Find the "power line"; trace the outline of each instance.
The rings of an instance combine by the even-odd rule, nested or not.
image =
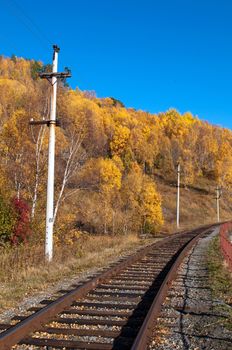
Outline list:
[[[24,10],[21,5],[18,4],[15,0],[11,0],[11,2],[15,4],[15,5],[21,12],[24,16],[24,17],[28,19],[28,20],[38,33],[40,37],[48,43],[50,44],[48,45],[52,44],[51,40],[50,40],[44,32],[43,33],[37,24],[36,24],[34,20],[32,20],[32,19]]]
[[[13,16],[15,16],[27,29],[28,30],[33,34],[33,36],[37,38],[41,45],[47,49],[48,45],[50,46],[51,44],[51,40],[49,40],[47,36],[41,31],[39,27],[24,10],[21,5],[20,5],[14,0],[7,0],[6,2],[5,0],[5,4],[8,8]]]

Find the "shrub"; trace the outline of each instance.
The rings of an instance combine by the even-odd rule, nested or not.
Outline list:
[[[15,225],[16,221],[16,216],[12,206],[8,204],[6,200],[0,195],[0,242],[3,243],[10,241]]]
[[[11,240],[12,244],[16,244],[24,242],[26,242],[30,235],[31,235],[30,220],[30,209],[27,203],[22,199],[14,198],[13,201],[13,205],[16,215],[16,222],[13,231],[13,235],[11,236]]]

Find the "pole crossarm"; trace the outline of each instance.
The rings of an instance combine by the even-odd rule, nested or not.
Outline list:
[[[60,120],[56,119],[54,122],[54,120],[50,120],[34,121],[32,118],[29,122],[29,125],[47,125],[48,127],[52,124],[54,124],[58,127],[62,126],[61,125],[61,124]]]
[[[57,83],[58,79],[63,79],[70,78],[71,76],[71,72],[69,71],[67,72],[43,72],[39,73],[39,77],[42,79],[45,79],[49,81],[49,82],[52,86]],[[56,80],[53,84],[52,82],[52,78],[56,78]]]
[[[41,72],[40,74],[39,72],[39,77],[43,79],[47,79],[49,78],[56,77],[57,79],[59,78],[61,79],[71,77],[71,73],[69,72]]]

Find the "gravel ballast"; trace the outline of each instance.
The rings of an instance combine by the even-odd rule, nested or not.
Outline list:
[[[178,271],[177,278],[173,282],[163,305],[159,319],[154,329],[154,333],[148,350],[168,350],[172,349],[189,350],[227,350],[232,349],[232,331],[227,329],[224,325],[224,320],[229,316],[223,307],[223,301],[213,298],[209,283],[209,274],[207,257],[207,253],[210,242],[219,232],[217,227],[212,234],[200,239],[187,256]]]

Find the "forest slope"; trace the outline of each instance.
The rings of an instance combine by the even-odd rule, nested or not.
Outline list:
[[[223,188],[222,207],[222,219],[230,216],[230,191],[232,183],[232,132],[227,129],[214,126],[200,120],[189,112],[182,114],[172,109],[157,115],[131,108],[125,108],[122,103],[114,98],[97,98],[93,92],[73,90],[63,81],[58,86],[57,114],[62,126],[56,129],[56,139],[55,228],[55,237],[57,241],[68,240],[68,235],[73,239],[81,231],[97,234],[157,233],[163,225],[175,227],[175,190],[177,164],[181,164],[181,221],[182,225],[199,224],[210,221],[215,221],[215,188],[218,184]],[[35,127],[29,126],[29,120],[49,119],[51,87],[47,81],[41,80],[38,76],[38,71],[49,71],[51,67],[36,61],[13,57],[11,59],[0,56],[0,152],[1,156],[0,179],[0,239],[2,243],[26,241],[30,237],[38,241],[43,240],[46,190],[48,131],[47,126]]]

